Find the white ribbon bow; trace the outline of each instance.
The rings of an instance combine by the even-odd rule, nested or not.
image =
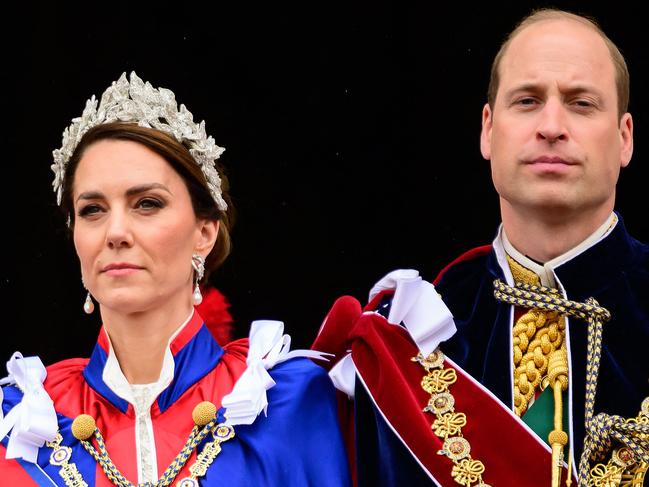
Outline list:
[[[43,387],[43,382],[47,374],[44,365],[38,357],[23,357],[21,353],[15,352],[7,364],[8,377],[0,380],[0,385],[17,385],[23,393],[23,397],[20,403],[13,407],[6,416],[2,417],[1,405],[3,398],[2,390],[0,386],[0,440],[11,431],[7,446],[6,455],[7,459],[21,458],[32,463],[36,463],[39,448],[43,446],[46,441],[53,441],[58,430],[57,416],[51,399]]]
[[[452,314],[439,295],[432,284],[424,281],[416,270],[403,269],[391,272],[377,282],[370,291],[370,301],[379,293],[386,290],[395,290],[387,320],[391,324],[398,325],[402,322],[421,353],[426,357],[437,348],[441,342],[447,340],[455,334],[456,328]],[[347,394],[350,398],[354,398],[356,368],[353,362],[351,354],[347,354],[330,370],[329,375],[337,389]]]
[[[403,323],[422,354],[426,357],[436,349],[440,343],[449,339],[455,334],[456,328],[452,314],[439,295],[432,284],[423,280],[419,275],[418,271],[409,269],[402,269],[391,272],[377,282],[370,292],[370,300],[381,291],[389,289],[395,289],[387,322],[394,324]]]
[[[325,353],[308,350],[298,350],[290,351],[291,336],[283,334],[284,325],[282,321],[266,320],[252,321],[249,337],[249,349],[247,359],[247,367],[236,383],[232,391],[222,399],[222,405],[225,409],[226,423],[230,425],[245,424],[252,424],[262,411],[267,414],[268,401],[266,391],[274,386],[275,382],[267,371],[276,365],[280,363],[296,357],[306,357],[315,359],[328,360]]]

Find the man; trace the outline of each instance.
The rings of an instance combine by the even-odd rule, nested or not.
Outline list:
[[[436,292],[410,271],[393,272],[378,284],[364,313],[352,298],[340,298],[328,316],[314,347],[338,354],[331,376],[354,401],[355,443],[354,452],[358,485],[570,485],[576,477],[580,485],[615,485],[632,480],[642,486],[649,463],[649,446],[640,435],[649,433],[649,368],[646,351],[649,340],[649,248],[630,237],[614,207],[619,170],[629,164],[633,149],[633,120],[628,111],[629,79],[625,61],[617,48],[592,21],[560,10],[541,10],[524,19],[504,43],[494,61],[486,106],[482,113],[481,152],[491,164],[494,187],[499,195],[502,221],[493,245],[474,249],[447,266],[435,280]]]

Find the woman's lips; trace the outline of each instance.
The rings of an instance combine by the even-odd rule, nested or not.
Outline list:
[[[134,264],[126,263],[114,263],[106,266],[102,269],[102,273],[106,274],[110,276],[124,276],[132,274],[142,269],[143,268]]]
[[[114,268],[104,271],[104,274],[115,277],[120,276],[124,276],[132,274],[137,272],[142,269],[139,268],[131,267],[125,267],[121,268]]]

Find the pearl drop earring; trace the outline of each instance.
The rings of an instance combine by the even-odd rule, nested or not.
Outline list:
[[[87,314],[92,314],[94,310],[94,305],[90,292],[88,292],[85,301],[83,305],[84,312]]]
[[[199,283],[204,276],[205,266],[205,259],[199,254],[196,253],[192,255],[192,266],[195,272],[194,279],[195,285],[192,297],[194,305],[198,305],[202,303],[203,298],[200,290]]]

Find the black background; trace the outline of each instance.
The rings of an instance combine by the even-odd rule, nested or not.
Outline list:
[[[100,93],[123,72],[134,70],[152,85],[170,88],[226,151],[221,159],[227,169],[238,218],[233,233],[234,253],[211,280],[231,301],[237,336],[245,336],[252,318],[282,318],[297,347],[308,347],[334,298],[349,293],[364,301],[372,284],[390,270],[401,267],[416,268],[429,280],[446,263],[472,246],[490,243],[499,222],[497,198],[491,185],[489,167],[479,153],[480,112],[485,99],[490,64],[503,38],[519,18],[544,2],[488,3],[472,6],[465,2],[377,2],[303,2],[297,6],[279,2],[177,2],[173,5],[107,2],[96,5],[21,5],[3,19],[3,100],[2,160],[3,256],[0,272],[0,363],[14,351],[40,355],[46,364],[68,357],[89,355],[99,327],[99,315],[85,316],[78,263],[51,191],[51,150],[60,147],[62,130],[81,113],[87,98]],[[620,179],[618,205],[632,234],[649,241],[646,202],[649,78],[647,8],[626,3],[554,2],[556,6],[594,15],[627,58],[632,78],[631,106],[636,131],[634,159]]]

